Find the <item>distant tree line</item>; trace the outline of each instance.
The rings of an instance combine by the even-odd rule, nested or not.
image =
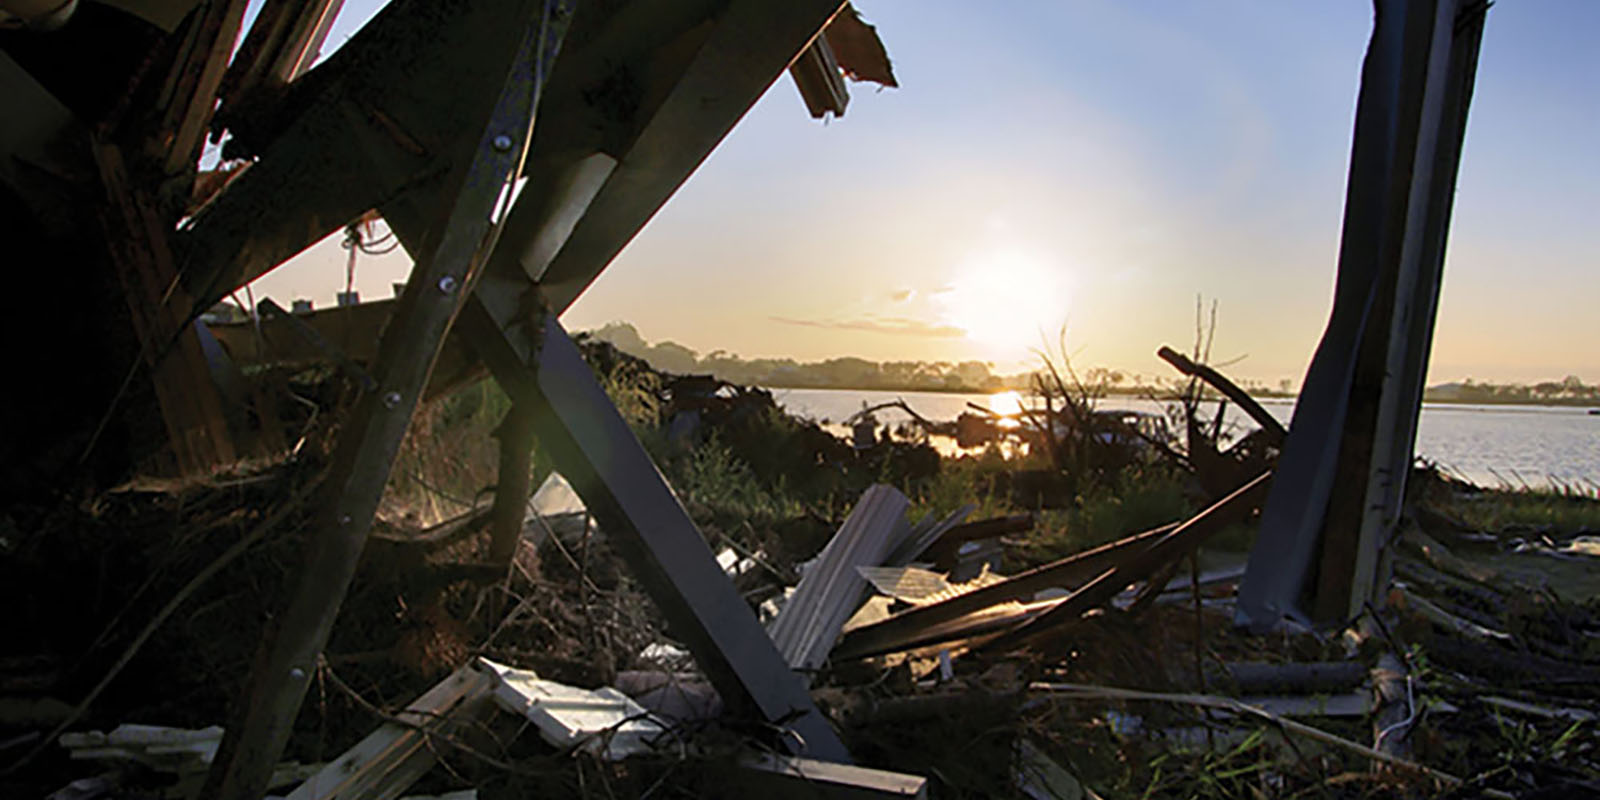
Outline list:
[[[979,361],[899,361],[877,362],[851,356],[803,363],[791,358],[746,359],[721,349],[703,355],[674,341],[647,342],[630,322],[613,322],[588,333],[646,361],[659,370],[679,374],[710,374],[734,384],[789,388],[828,388],[912,391],[990,392],[1008,389],[1028,390],[1032,374],[994,375],[991,364]],[[1479,383],[1472,380],[1429,387],[1423,396],[1426,401],[1494,404],[1600,405],[1600,386],[1585,385],[1576,375],[1560,380],[1527,385]],[[1099,394],[1167,395],[1185,382],[1181,375],[1168,378],[1138,378],[1116,370],[1096,366],[1081,372],[1082,383]],[[1274,386],[1262,381],[1240,378],[1236,382],[1250,394],[1260,397],[1294,397],[1293,381],[1283,380]]]
[[[631,323],[613,322],[589,333],[612,344],[622,351],[644,359],[657,369],[677,374],[710,374],[734,384],[790,388],[838,388],[925,391],[986,392],[1027,387],[1028,375],[995,375],[988,363],[973,360],[957,362],[890,361],[881,363],[851,356],[804,363],[790,358],[760,358],[747,360],[721,349],[703,355],[671,340],[652,344],[645,340]]]
[[[1479,383],[1470,378],[1458,383],[1451,383],[1430,387],[1425,392],[1424,399],[1428,401],[1479,404],[1529,404],[1589,406],[1600,405],[1600,385],[1585,385],[1578,376],[1570,375],[1559,381],[1549,381],[1532,384],[1509,384]]]

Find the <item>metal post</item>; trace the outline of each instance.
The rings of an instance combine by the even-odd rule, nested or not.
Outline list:
[[[1382,583],[1378,578],[1381,548],[1397,514],[1414,441],[1415,421],[1437,299],[1438,276],[1485,5],[1481,0],[1375,0],[1376,22],[1362,74],[1334,305],[1328,326],[1307,374],[1240,593],[1239,620],[1261,630],[1285,617],[1338,623],[1361,608]],[[1315,607],[1305,606],[1306,595],[1315,594]]]
[[[535,320],[511,306],[497,316],[479,298],[491,295],[487,287],[461,314],[461,328],[515,402],[531,410],[540,447],[572,485],[658,606],[674,634],[682,640],[730,708],[754,711],[771,725],[779,743],[794,754],[848,763],[848,752],[813,702],[800,679],[785,663],[771,639],[717,563],[707,543],[610,400],[582,355],[552,314]],[[517,294],[501,290],[492,295],[515,298]],[[528,291],[537,291],[522,277]]]

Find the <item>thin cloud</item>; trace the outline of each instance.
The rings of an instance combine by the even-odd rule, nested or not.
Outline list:
[[[871,316],[850,320],[839,320],[821,321],[772,316],[770,320],[784,324],[823,329],[852,330],[884,334],[930,338],[961,338],[967,334],[963,329],[950,325],[932,324],[919,320],[901,317],[883,317]]]

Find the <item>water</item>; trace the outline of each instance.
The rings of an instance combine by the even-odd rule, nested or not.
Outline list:
[[[1571,485],[1594,491],[1600,487],[1600,416],[1589,416],[1585,408],[1542,406],[1487,406],[1425,403],[1419,423],[1417,454],[1481,485]],[[972,403],[989,407],[990,395],[856,390],[776,389],[773,394],[788,411],[815,419],[838,423],[863,407],[903,399],[922,416],[935,420],[952,420]],[[1160,413],[1163,404],[1147,399],[1120,396],[1103,399],[1098,406],[1105,409],[1129,409]],[[1262,405],[1287,426],[1293,411],[1293,400],[1262,400]],[[1243,414],[1230,407],[1227,419],[1240,425],[1240,433],[1254,427]],[[878,420],[894,424],[906,418],[897,409],[877,412]]]

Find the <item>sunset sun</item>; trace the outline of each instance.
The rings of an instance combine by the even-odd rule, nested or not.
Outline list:
[[[1065,270],[1059,265],[1033,255],[1012,251],[997,251],[969,259],[955,278],[938,294],[942,321],[964,331],[968,338],[986,347],[991,357],[997,359],[1022,359],[1064,323],[1068,311],[1069,284]]]

